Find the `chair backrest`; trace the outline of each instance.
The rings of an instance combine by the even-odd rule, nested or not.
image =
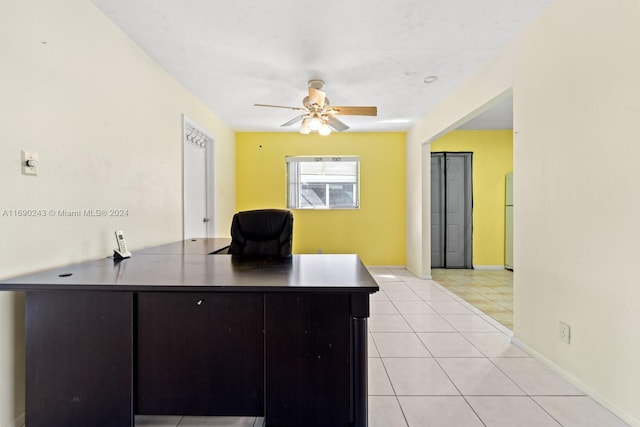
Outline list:
[[[232,255],[261,256],[271,256],[286,257],[292,254],[293,215],[290,211],[278,209],[262,209],[238,212],[234,215],[231,227],[231,235],[232,239],[228,253]]]

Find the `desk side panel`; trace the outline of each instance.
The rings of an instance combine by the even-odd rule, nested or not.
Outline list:
[[[282,427],[348,427],[351,423],[351,319],[349,294],[307,294],[275,293],[266,295],[266,425]]]
[[[130,292],[28,292],[26,303],[26,424],[30,427],[60,427],[77,426],[120,427],[133,425],[132,362],[133,298]]]

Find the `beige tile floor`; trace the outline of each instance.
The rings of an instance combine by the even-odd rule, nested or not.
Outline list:
[[[485,302],[480,296],[507,294],[511,280],[511,273],[498,271],[436,271],[431,274],[439,280],[420,280],[404,269],[370,267],[370,270],[380,285],[381,291],[371,296],[369,356],[369,427],[445,427],[472,426],[509,427],[532,426],[599,427],[628,426],[624,422],[582,392],[511,343],[512,331],[501,322],[509,323],[506,316],[499,322],[441,284],[440,279],[470,299]],[[487,301],[504,302],[502,297]]]
[[[371,316],[369,320],[369,427],[463,427],[467,426],[508,427],[622,427],[628,425],[582,392],[511,343],[512,330],[436,281],[418,279],[405,269],[372,267],[370,269],[381,289],[371,297]],[[263,427],[264,419],[249,417],[160,417],[138,416],[135,424],[140,427]],[[488,271],[481,274],[467,272],[454,281],[452,272],[436,272],[434,276],[454,287],[499,289],[496,282],[506,279],[497,272]]]
[[[450,291],[462,298],[495,319],[508,328],[513,330],[513,272],[508,270],[479,270],[457,269],[432,269],[432,278]]]

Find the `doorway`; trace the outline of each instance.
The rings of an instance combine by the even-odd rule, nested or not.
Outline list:
[[[213,234],[210,231],[213,224],[211,216],[213,209],[213,200],[210,196],[211,182],[210,157],[212,152],[213,139],[184,114],[183,119],[183,233],[184,239],[209,237]]]
[[[431,158],[431,268],[473,268],[472,261],[472,209],[473,205],[472,194],[472,153],[466,152],[432,152]]]

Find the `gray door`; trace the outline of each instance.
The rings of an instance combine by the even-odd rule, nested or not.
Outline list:
[[[472,159],[472,153],[432,153],[431,166],[432,235],[432,249],[431,260],[433,268],[472,268],[472,175],[471,171]]]
[[[444,195],[445,197],[443,168],[444,156],[442,153],[435,153],[431,155],[431,263],[432,267],[444,267],[444,251],[445,245],[444,234]]]

